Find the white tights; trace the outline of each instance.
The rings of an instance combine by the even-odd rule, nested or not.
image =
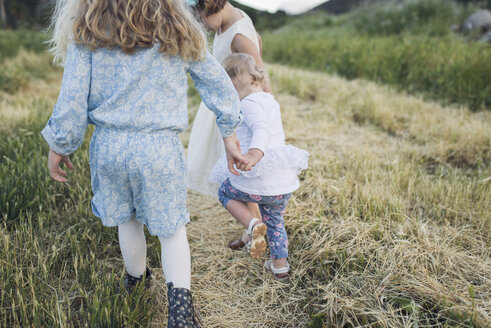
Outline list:
[[[173,282],[174,287],[190,289],[190,280],[191,270],[190,251],[185,226],[182,226],[174,235],[167,237],[159,237],[161,245],[161,254],[163,271],[167,283]],[[132,277],[140,277],[145,273],[146,265],[146,242],[142,223],[138,222],[133,216],[129,221],[123,224],[118,226],[120,247],[127,271]]]

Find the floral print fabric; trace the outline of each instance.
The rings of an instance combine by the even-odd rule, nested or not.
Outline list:
[[[186,175],[183,146],[178,135],[171,131],[166,131],[153,133],[117,132],[97,127],[91,140],[90,151],[90,162],[92,187],[94,195],[91,203],[94,214],[101,219],[104,226],[116,226],[126,222],[132,214],[136,214],[136,219],[146,225],[151,235],[170,236],[183,225],[189,222],[189,216],[186,206]]]
[[[219,199],[223,206],[225,207],[230,200],[235,200],[243,202],[253,202],[258,204],[262,217],[262,221],[266,224],[268,231],[267,229],[268,242],[270,247],[271,257],[274,259],[288,258],[288,239],[283,216],[288,202],[291,197],[291,193],[282,195],[270,196],[254,195],[243,192],[237,189],[230,183],[230,179],[227,178],[220,187],[218,193]]]
[[[90,155],[93,196],[92,204],[95,215],[101,218],[105,225],[112,226],[124,223],[134,212],[138,220],[147,225],[152,235],[169,235],[189,220],[186,208],[186,171],[183,149],[177,134],[185,129],[188,123],[187,108],[187,72],[191,76],[203,100],[217,117],[217,124],[223,137],[231,136],[241,121],[240,100],[229,78],[219,63],[208,53],[202,62],[187,62],[179,57],[170,57],[158,52],[158,44],[151,48],[137,50],[135,54],[126,54],[117,48],[92,51],[81,45],[71,44],[68,50],[60,95],[51,117],[42,133],[51,148],[60,155],[70,155],[81,145],[88,124],[94,124],[96,128],[91,143]]]

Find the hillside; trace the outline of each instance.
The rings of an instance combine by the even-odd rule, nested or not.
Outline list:
[[[215,328],[379,327],[384,328],[422,327],[488,327],[491,319],[491,238],[491,166],[491,111],[471,112],[467,106],[446,106],[402,93],[384,85],[270,64],[269,69],[273,89],[280,104],[287,142],[310,151],[309,169],[301,175],[301,188],[294,193],[285,217],[290,243],[291,283],[277,283],[262,267],[262,261],[252,260],[246,253],[230,251],[225,245],[241,234],[241,228],[215,199],[191,193],[188,205],[192,218],[188,228],[192,259],[192,287],[206,327]],[[127,297],[121,279],[124,273],[117,237],[117,229],[104,228],[90,210],[91,191],[88,146],[92,128],[88,131],[83,146],[71,157],[76,169],[69,172],[69,184],[54,184],[48,177],[46,166],[48,149],[40,134],[57,99],[62,72],[50,66],[50,55],[21,49],[4,60],[11,73],[29,75],[32,68],[37,72],[13,91],[0,89],[0,211],[0,259],[0,327],[163,327],[166,321],[165,281],[160,267],[158,238],[147,236],[149,265],[156,275],[155,284],[150,293]],[[189,118],[192,124],[200,99],[194,87],[190,92]],[[186,147],[190,132],[189,127],[181,136]]]
[[[369,5],[373,3],[380,2],[400,2],[405,0],[330,0],[318,6],[310,11],[325,11],[331,14],[340,14],[348,12],[362,5]],[[463,4],[475,4],[481,7],[487,8],[491,8],[491,0],[455,0]]]
[[[367,0],[330,0],[318,6],[310,11],[317,11],[321,10],[333,14],[339,14],[348,12],[358,6],[362,4],[367,2]],[[378,0],[371,0],[372,2]]]
[[[341,15],[333,15],[320,11],[293,18],[280,29],[262,34],[264,45],[264,56],[267,61],[280,63],[343,76],[350,79],[362,78],[392,85],[414,94],[423,93],[425,97],[438,100],[444,103],[468,104],[475,110],[491,108],[491,44],[483,42],[470,42],[465,36],[453,33],[450,26],[461,23],[476,10],[475,6],[461,5],[445,0],[405,0],[400,2],[375,3]]]
[[[447,0],[406,0],[397,4],[380,3],[336,15],[320,11],[297,17],[267,14],[243,7],[263,30],[264,56],[275,97],[280,104],[286,142],[309,151],[309,168],[300,175],[301,187],[294,192],[285,214],[292,276],[289,283],[276,282],[263,267],[264,259],[254,261],[246,252],[232,252],[226,245],[242,233],[242,229],[216,199],[189,191],[188,208],[192,218],[187,228],[191,250],[193,298],[203,318],[205,328],[324,328],[329,327],[426,328],[490,328],[491,318],[491,111],[491,45],[453,34],[448,27],[466,17],[476,7],[457,5]],[[63,71],[51,65],[52,56],[45,50],[47,35],[30,30],[0,30],[0,259],[0,327],[166,327],[167,317],[166,282],[161,268],[159,239],[148,235],[148,265],[156,275],[150,292],[139,291],[129,298],[123,286],[124,269],[116,228],[105,228],[91,210],[89,143],[94,128],[90,126],[80,149],[70,156],[75,168],[68,172],[68,184],[55,184],[49,177],[47,167],[48,146],[40,134],[56,104]],[[190,81],[188,96],[189,127],[179,135],[186,149],[200,100],[199,94]]]

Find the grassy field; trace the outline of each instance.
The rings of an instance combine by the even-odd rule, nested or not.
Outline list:
[[[0,90],[11,93],[16,92],[32,79],[44,78],[52,69],[50,65],[51,60],[51,56],[46,53],[46,46],[42,43],[47,40],[47,35],[35,31],[23,30],[16,31],[0,30]],[[26,50],[34,54],[38,54],[38,56],[28,56],[24,50],[19,56],[20,49]]]
[[[363,78],[395,86],[399,89],[415,93],[423,93],[427,98],[439,100],[443,104],[455,103],[466,104],[472,109],[491,108],[491,44],[482,42],[472,42],[473,36],[465,37],[451,32],[451,25],[462,23],[469,14],[476,10],[476,7],[459,5],[447,0],[406,0],[397,2],[391,1],[362,8],[341,16],[330,16],[324,13],[316,13],[299,17],[278,30],[263,33],[264,55],[268,61],[339,75],[349,79]]]
[[[468,107],[443,106],[375,83],[298,70],[279,65],[269,65],[273,88],[280,103],[288,142],[311,152],[310,168],[301,175],[302,186],[294,195],[286,213],[293,277],[289,284],[275,282],[263,269],[261,261],[254,261],[244,253],[233,253],[225,246],[242,231],[216,200],[191,193],[188,204],[193,220],[188,227],[193,263],[192,282],[196,300],[207,327],[490,327],[491,314],[491,111],[472,112]],[[89,210],[91,194],[87,151],[90,129],[82,148],[71,157],[75,167],[66,185],[52,183],[48,177],[46,166],[48,148],[39,133],[50,114],[60,86],[61,70],[47,67],[47,55],[20,50],[10,61],[14,63],[35,63],[44,74],[31,76],[14,92],[0,91],[0,327],[162,327],[166,321],[165,282],[160,268],[158,239],[149,236],[149,265],[157,275],[156,284],[149,294],[141,292],[134,297],[126,297],[121,284],[124,271],[117,240],[117,229],[104,228]],[[199,100],[194,89],[190,91],[190,122],[196,111]],[[181,135],[185,145],[189,137],[189,129]]]

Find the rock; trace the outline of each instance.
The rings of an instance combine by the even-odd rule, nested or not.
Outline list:
[[[491,43],[491,30],[489,30],[489,31],[483,34],[479,39],[479,41]]]
[[[475,12],[475,13],[468,17],[461,27],[461,31],[463,32],[482,31],[486,31],[491,28],[491,12],[487,10],[479,10]]]

